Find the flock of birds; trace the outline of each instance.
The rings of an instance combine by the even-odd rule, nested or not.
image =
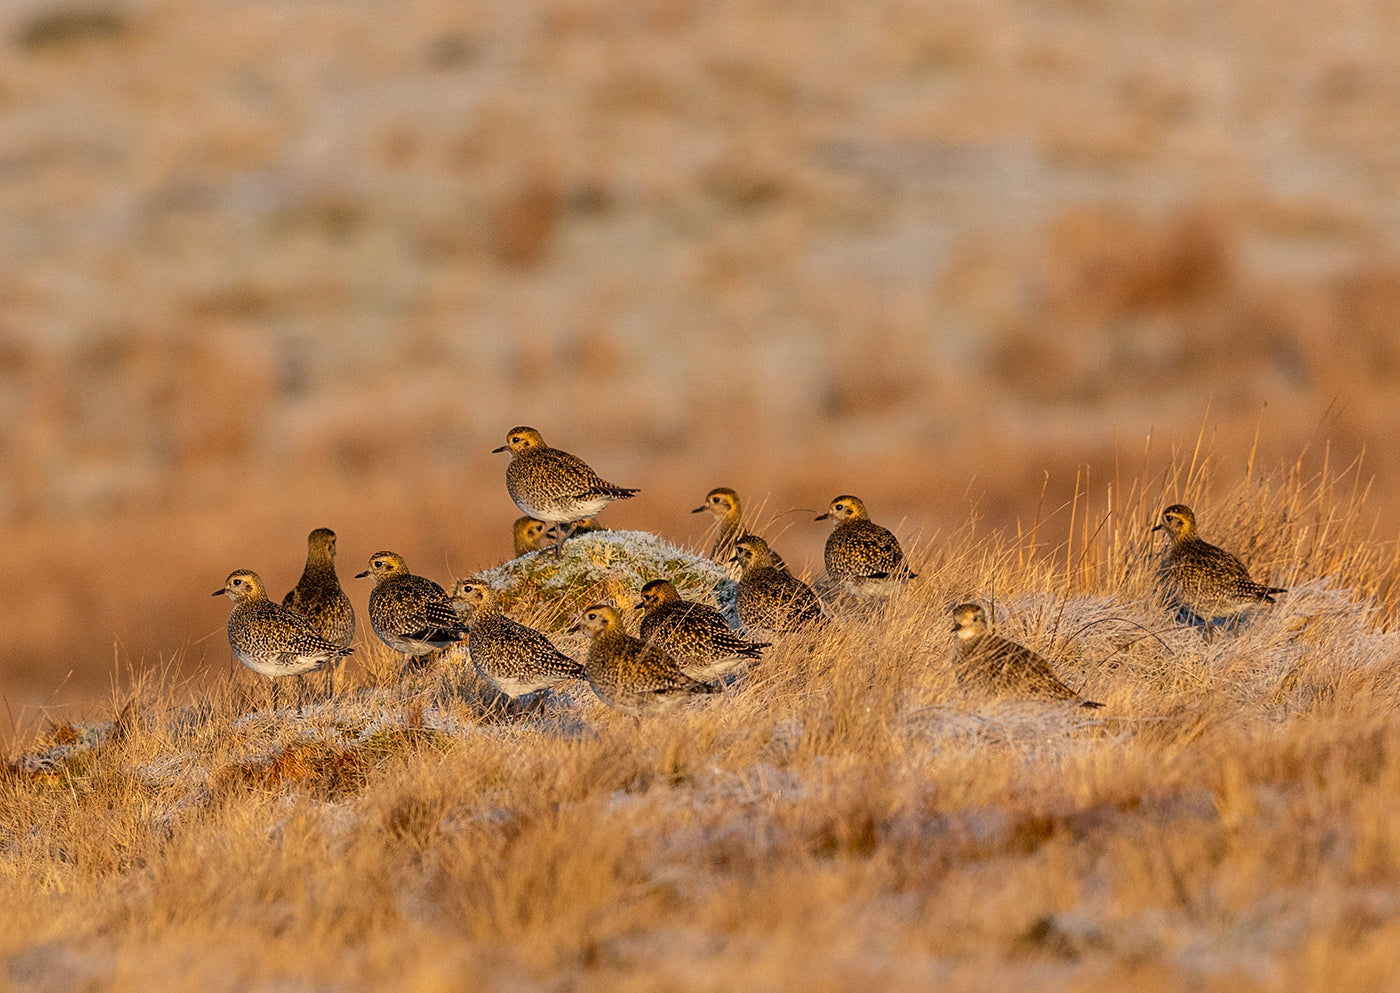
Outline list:
[[[727,678],[781,638],[822,629],[831,622],[813,588],[795,577],[763,538],[746,531],[735,491],[717,487],[695,511],[714,514],[718,522],[712,557],[741,567],[734,603],[742,632],[735,631],[720,611],[706,603],[683,599],[669,580],[657,578],[640,589],[641,638],[627,634],[619,608],[609,601],[584,608],[573,628],[592,638],[582,663],[559,651],[545,634],[506,617],[491,586],[476,577],[459,580],[451,592],[410,570],[401,554],[377,551],[357,578],[374,577],[367,610],[373,631],[391,650],[418,659],[463,641],[479,677],[513,700],[569,679],[584,679],[606,705],[633,715],[676,705],[694,695],[718,692]],[[233,599],[227,631],[234,654],[244,666],[269,677],[301,675],[335,663],[351,652],[356,615],[335,571],[335,533],[322,527],[310,533],[305,571],[278,605],[255,572],[237,569],[215,593]],[[609,484],[578,457],[546,444],[537,429],[518,426],[496,452],[511,452],[505,483],[512,499],[525,515],[514,525],[515,554],[560,554],[565,540],[595,526],[592,519],[614,500],[632,498],[638,490]],[[1236,556],[1199,538],[1193,511],[1180,504],[1165,508],[1158,526],[1170,539],[1159,573],[1171,600],[1203,620],[1234,617],[1286,590],[1256,583]],[[990,632],[983,606],[967,602],[952,609],[959,683],[977,691],[1100,707],[1063,683],[1040,654]],[[857,598],[884,598],[915,577],[893,532],[873,522],[860,498],[842,494],[816,519],[836,521],[823,555],[829,577]]]

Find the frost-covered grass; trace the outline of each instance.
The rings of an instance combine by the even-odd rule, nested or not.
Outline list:
[[[737,685],[676,715],[637,722],[605,710],[584,686],[569,686],[516,713],[502,710],[458,658],[400,676],[387,650],[363,640],[335,698],[273,707],[265,684],[242,672],[192,702],[153,679],[130,687],[100,722],[56,725],[13,757],[0,780],[0,956],[11,984],[34,989],[804,989],[1366,989],[1392,986],[1400,953],[1400,633],[1393,631],[1394,548],[1365,534],[1359,499],[1329,480],[1247,479],[1221,500],[1207,500],[1200,472],[1188,467],[1108,503],[1076,507],[1086,522],[1069,548],[1040,549],[1034,535],[980,534],[972,525],[914,554],[922,578],[882,610],[842,608],[842,624],[822,641],[779,644]],[[535,555],[487,573],[517,615],[558,629],[568,617],[550,603],[626,596],[659,573],[694,591],[722,580],[717,567],[651,536],[621,532],[578,539],[561,562]],[[1292,591],[1237,630],[1207,640],[1151,598],[1154,510],[1174,500],[1196,503],[1206,537],[1242,552],[1256,573]],[[998,629],[1043,651],[1066,680],[1107,705],[1097,712],[1009,700],[988,704],[964,699],[950,675],[949,606],[972,596],[994,605]]]

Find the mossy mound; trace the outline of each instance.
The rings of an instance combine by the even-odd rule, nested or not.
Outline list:
[[[641,586],[660,577],[673,582],[682,596],[711,604],[726,612],[732,612],[735,584],[719,565],[705,557],[678,547],[651,533],[636,531],[597,531],[572,538],[564,544],[562,557],[556,558],[552,550],[533,552],[478,574],[496,590],[502,608],[514,618],[548,632],[560,632],[571,625],[585,606],[609,598],[625,609],[636,605]]]

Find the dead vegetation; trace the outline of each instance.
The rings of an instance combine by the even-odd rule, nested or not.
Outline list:
[[[35,705],[82,704],[102,694],[111,656],[142,666],[182,658],[193,672],[223,623],[216,610],[172,617],[172,605],[238,566],[294,581],[294,550],[311,527],[333,525],[349,559],[392,545],[431,572],[469,573],[500,561],[514,515],[489,452],[506,426],[526,420],[645,492],[604,522],[696,541],[686,510],[711,486],[730,485],[782,516],[863,484],[886,518],[944,535],[974,512],[986,524],[1031,526],[1042,486],[1047,507],[1069,504],[1082,466],[1096,487],[1144,437],[1190,437],[1209,409],[1219,452],[1242,459],[1254,436],[1271,463],[1325,437],[1347,463],[1366,450],[1385,527],[1400,528],[1400,469],[1391,454],[1400,366],[1394,191],[1393,23],[1309,0],[1266,22],[1239,1],[1206,19],[1190,4],[840,2],[809,19],[780,4],[538,0],[529,8],[396,0],[377,5],[29,0],[0,7],[0,105],[6,109],[0,251],[0,582],[0,685],[24,728]],[[788,515],[781,548],[788,560],[818,562],[823,534]],[[1065,539],[1056,517],[1039,534]]]
[[[609,712],[583,687],[572,687],[519,714],[492,704],[458,661],[385,679],[387,650],[364,641],[335,698],[271,710],[262,685],[244,672],[191,694],[148,673],[126,688],[107,720],[57,723],[12,756],[0,777],[0,869],[11,897],[0,910],[0,957],[19,988],[240,988],[261,983],[430,989],[463,981],[482,989],[929,988],[1073,989],[1134,984],[1146,989],[1378,989],[1393,977],[1400,889],[1400,839],[1392,809],[1400,780],[1400,635],[1391,630],[1396,550],[1365,533],[1362,501],[1346,477],[1253,473],[1216,500],[1207,497],[1212,461],[1199,452],[1130,480],[1122,498],[1078,500],[1070,545],[1044,549],[1036,533],[962,532],[927,550],[921,579],[882,612],[854,613],[822,642],[780,644],[724,695],[667,717],[635,721]],[[1291,592],[1230,635],[1207,641],[1153,600],[1148,525],[1157,506],[1178,500],[1196,504],[1203,530]],[[963,698],[950,675],[949,605],[974,596],[994,605],[1000,630],[1043,651],[1064,678],[1107,704],[1102,713],[1008,700],[980,706]]]
[[[827,5],[630,0],[342,4],[29,0],[0,8],[0,547],[0,682],[8,717],[0,787],[0,983],[26,989],[926,990],[1391,989],[1400,942],[1400,780],[1396,406],[1399,375],[1394,80],[1399,19],[1324,4],[845,2]],[[387,546],[439,581],[500,563],[515,516],[490,449],[522,420],[643,494],[603,522],[707,548],[693,505],[711,486],[735,486],[790,565],[817,562],[827,530],[807,520],[834,494],[857,491],[901,534],[921,579],[884,614],[858,613],[821,645],[784,644],[721,698],[658,722],[619,719],[578,686],[512,713],[457,662],[408,675],[365,632],[335,696],[296,712],[229,661],[213,586],[234,567],[257,567],[279,593],[295,582],[308,529],[334,526],[345,576]],[[1206,641],[1151,604],[1152,517],[1176,500],[1195,506],[1204,532],[1290,594],[1232,636]],[[950,679],[949,607],[970,598],[1107,709],[1093,715],[1019,703],[971,706]],[[547,624],[553,594],[540,582],[522,587],[514,607]]]

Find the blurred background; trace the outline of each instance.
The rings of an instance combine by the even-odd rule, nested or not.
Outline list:
[[[731,485],[767,514],[787,561],[818,567],[828,527],[809,520],[840,492],[863,495],[876,520],[931,544],[975,515],[988,528],[1056,515],[1086,470],[1095,487],[1139,471],[1148,437],[1159,460],[1205,433],[1226,484],[1240,480],[1257,434],[1260,467],[1292,462],[1303,449],[1343,466],[1363,453],[1384,535],[1400,527],[1395,427],[1400,392],[1400,3],[1260,0],[853,0],[823,4],[694,0],[61,0],[9,0],[0,9],[0,680],[9,732],[39,705],[79,709],[107,696],[114,672],[145,665],[227,673],[226,601],[209,597],[234,567],[260,570],[277,597],[297,581],[310,528],[338,531],[341,574],[361,610],[369,589],[349,579],[381,547],[403,552],[414,570],[444,581],[507,558],[515,510],[503,488],[505,431],[525,423],[641,496],[606,512],[603,521],[701,544],[710,518],[687,513],[713,485]]]

